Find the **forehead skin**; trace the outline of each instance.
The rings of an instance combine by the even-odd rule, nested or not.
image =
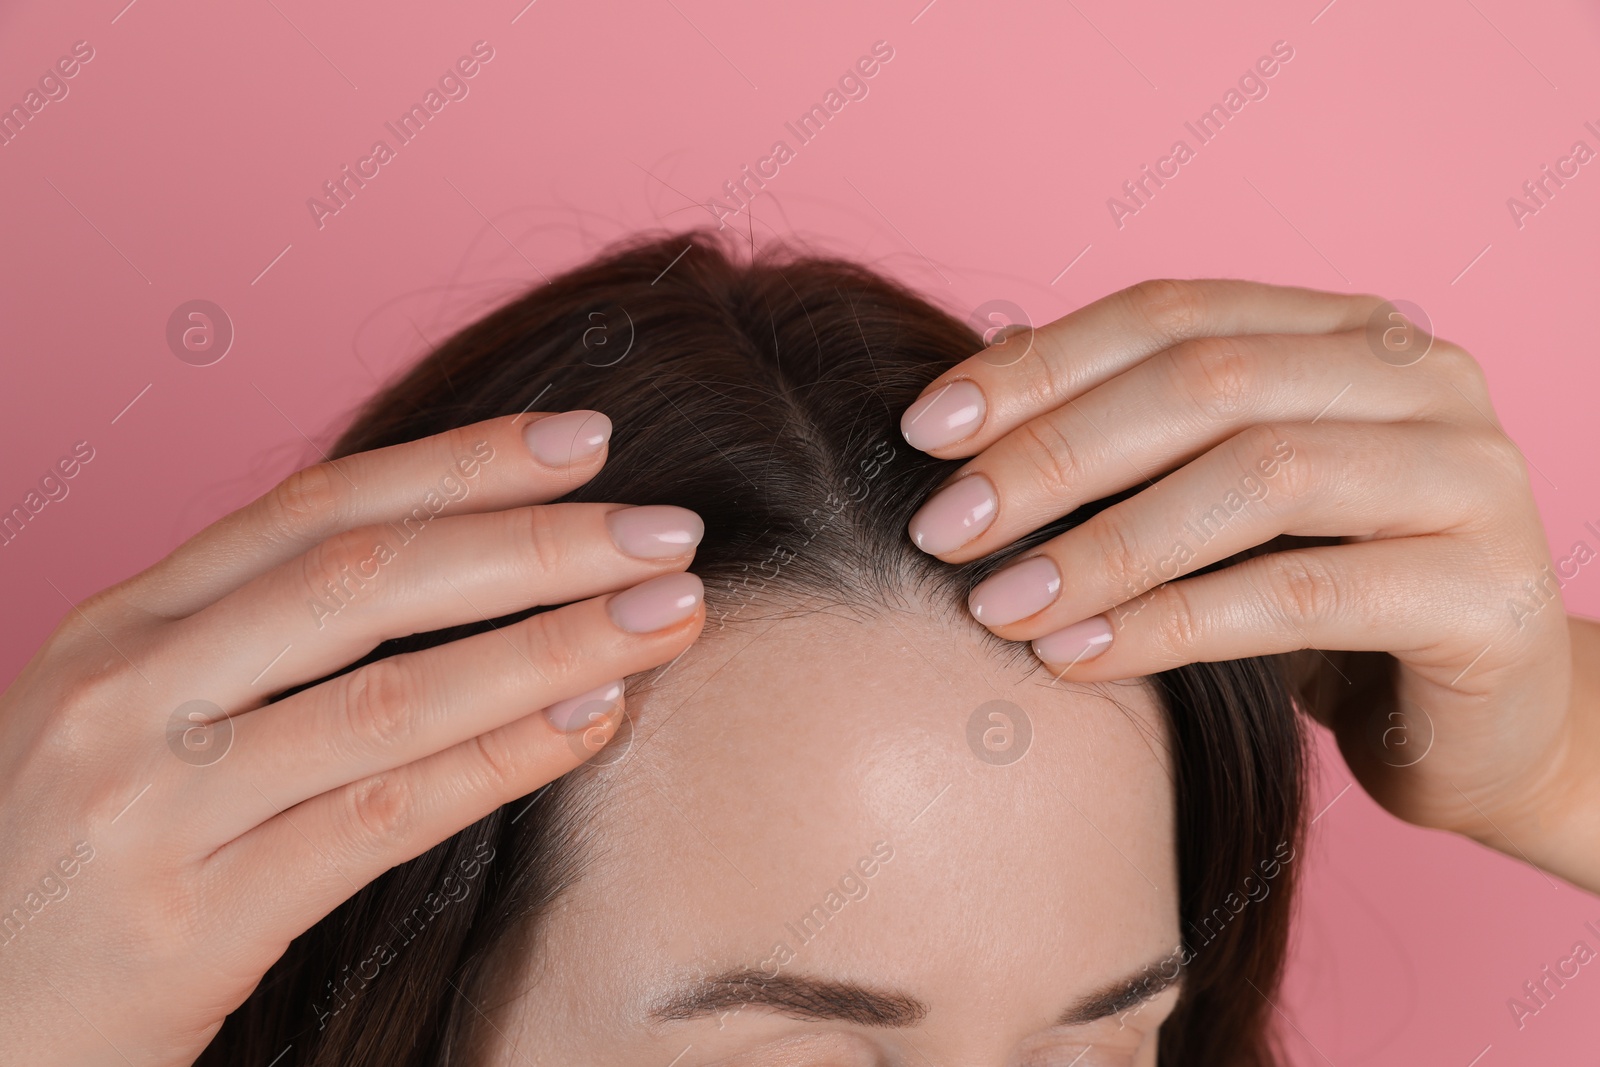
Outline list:
[[[628,698],[635,739],[585,787],[597,790],[581,876],[539,930],[531,959],[514,961],[495,1014],[492,1063],[669,1064],[692,1067],[714,1064],[1009,1064],[1074,1001],[1170,952],[1179,939],[1171,787],[1161,713],[1148,686],[1137,682],[1098,687],[1054,684],[1049,672],[1008,665],[967,625],[903,611],[858,620],[836,609],[706,635],[654,687]],[[857,983],[912,995],[930,1006],[926,1018],[905,1030],[790,1018],[761,1007],[688,1021],[652,1021],[651,1008],[692,980],[738,967]],[[1007,700],[1024,711],[1034,734],[1023,758],[1004,766],[978,758],[969,742],[969,721],[980,704]],[[1151,1006],[1120,1028],[1116,1019],[1055,1032],[1121,1052],[1090,1063],[1154,1063],[1154,1038],[1139,1039],[1167,1010]]]

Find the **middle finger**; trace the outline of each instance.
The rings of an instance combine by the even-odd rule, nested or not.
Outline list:
[[[1361,331],[1321,335],[1259,335],[1195,339],[1164,350],[1083,395],[1016,428],[961,468],[911,519],[908,530],[919,548],[949,562],[962,562],[986,555],[1084,504],[1150,480],[1206,452],[1249,425],[1267,421],[1313,422],[1328,415],[1341,421],[1396,421],[1415,418],[1439,408],[1441,393],[1434,375],[1413,367],[1399,368],[1372,357]]]
[[[503,616],[526,608],[559,604],[618,590],[689,565],[704,526],[693,511],[664,504],[638,507],[593,503],[562,503],[435,519],[408,540],[408,530],[393,525],[362,528],[335,536],[297,559],[282,564],[194,616],[171,623],[175,639],[168,644],[172,675],[183,677],[192,694],[233,712],[260,706],[270,694],[315,679],[356,661],[384,640]],[[202,644],[209,648],[204,658],[193,653]]]

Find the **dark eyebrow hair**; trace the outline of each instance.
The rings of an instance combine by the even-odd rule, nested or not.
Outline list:
[[[894,1028],[918,1025],[928,1014],[928,1004],[908,994],[869,988],[858,984],[799,975],[770,976],[746,967],[716,974],[670,995],[649,1013],[659,1021],[683,1021],[745,1007],[764,1007],[798,1019],[843,1021],[868,1026]],[[1055,1021],[1058,1026],[1081,1025],[1123,1012],[1152,998],[1181,981],[1182,967],[1169,979],[1160,969],[1174,958],[1169,954],[1128,976],[1114,980],[1075,1002]]]
[[[1125,1012],[1152,999],[1182,981],[1185,970],[1175,951],[1145,965],[1138,973],[1112,981],[1074,1003],[1057,1019],[1057,1025],[1064,1026],[1081,1025]],[[1162,972],[1162,967],[1177,963],[1175,973],[1169,977]]]
[[[686,1020],[746,1006],[767,1007],[794,1018],[845,1021],[867,1026],[903,1027],[916,1025],[928,1014],[927,1004],[907,994],[874,990],[853,983],[779,974],[773,978],[752,969],[739,969],[709,977],[669,997],[651,1012],[652,1017],[665,1021]]]

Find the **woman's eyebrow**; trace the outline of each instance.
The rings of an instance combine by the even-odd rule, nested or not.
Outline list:
[[[798,975],[769,976],[753,969],[738,969],[709,977],[670,995],[650,1013],[652,1018],[664,1021],[680,1021],[720,1013],[727,1009],[751,1006],[771,1008],[791,1017],[814,1020],[833,1020],[880,1027],[903,1027],[917,1025],[929,1011],[924,1002],[904,993],[871,989],[857,984]]]
[[[668,995],[649,1015],[659,1021],[685,1021],[745,1007],[765,1007],[799,1019],[849,1022],[867,1026],[896,1028],[918,1025],[928,1014],[928,1004],[906,993],[802,975],[769,975],[746,967],[716,974]],[[1181,980],[1183,971],[1180,966],[1170,977],[1164,972],[1174,961],[1170,954],[1146,965],[1137,972],[1110,982],[1073,1003],[1055,1022],[1061,1026],[1083,1025],[1127,1010],[1155,997]]]
[[[1064,1026],[1082,1025],[1124,1012],[1154,998],[1164,991],[1180,983],[1185,969],[1175,957],[1177,953],[1170,953],[1149,963],[1136,973],[1110,982],[1077,1001],[1058,1018],[1057,1025]],[[1171,968],[1173,964],[1178,964],[1170,976],[1164,973],[1164,969]]]

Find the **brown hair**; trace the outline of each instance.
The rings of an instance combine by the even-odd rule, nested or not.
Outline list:
[[[689,506],[705,519],[706,534],[691,568],[706,581],[707,636],[743,605],[749,571],[782,555],[772,586],[869,607],[914,588],[959,608],[972,585],[1009,559],[1136,491],[1092,503],[986,560],[951,567],[913,548],[904,530],[911,514],[957,465],[910,449],[897,431],[900,414],[935,375],[982,347],[973,329],[903,287],[853,262],[770,249],[747,258],[712,231],[631,239],[465,327],[370,401],[333,450],[342,456],[525,410],[597,409],[615,423],[608,462],[598,476],[563,499]],[[198,1064],[266,1063],[289,1046],[274,1067],[463,1067],[472,1062],[477,997],[487,990],[489,949],[527,928],[576,876],[571,785],[583,770],[487,817],[369,884],[295,941],[221,1030]],[[1166,713],[1172,743],[1181,920],[1187,971],[1182,998],[1160,1033],[1161,1065],[1276,1063],[1269,1023],[1285,957],[1302,827],[1304,736],[1279,664],[1270,658],[1187,665],[1150,678]],[[387,642],[361,662],[433,645],[488,628],[488,622]],[[452,877],[469,891],[436,914],[420,905]],[[993,643],[1031,660],[1025,644]],[[1255,900],[1249,879],[1272,886]],[[872,472],[870,493],[855,489]]]

